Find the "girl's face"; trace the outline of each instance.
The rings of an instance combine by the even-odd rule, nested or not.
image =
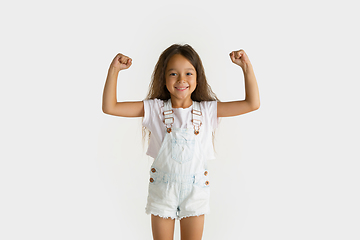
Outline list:
[[[197,84],[196,79],[197,79],[197,75],[196,71],[194,67],[185,57],[180,54],[176,54],[171,57],[167,65],[166,72],[165,71],[166,86],[169,92],[174,103],[178,103],[182,106],[192,104],[191,95],[195,89]]]

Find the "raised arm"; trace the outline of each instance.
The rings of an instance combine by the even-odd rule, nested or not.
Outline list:
[[[144,117],[144,106],[142,101],[130,102],[117,102],[116,90],[117,88],[117,82],[119,71],[126,69],[130,67],[132,63],[132,59],[119,53],[115,57],[112,62],[109,68],[107,77],[106,82],[104,87],[103,96],[102,109],[104,113],[117,116],[126,117]]]
[[[226,102],[217,102],[217,117],[228,117],[235,116],[250,112],[256,110],[260,107],[260,100],[258,87],[253,68],[249,59],[244,50],[240,50],[238,51],[233,51],[230,55],[232,62],[241,67],[243,71],[245,82],[245,91],[246,95],[245,100]]]

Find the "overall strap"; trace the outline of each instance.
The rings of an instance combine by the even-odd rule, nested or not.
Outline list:
[[[199,130],[201,125],[202,125],[202,114],[200,104],[199,102],[193,101],[193,108],[191,111],[192,115],[192,119],[191,121],[194,126],[194,134],[197,135],[199,134]],[[170,133],[171,131],[172,124],[174,123],[174,116],[172,106],[171,99],[164,101],[164,109],[163,116],[164,114],[164,119],[163,121],[167,129],[167,132]]]
[[[174,123],[174,118],[172,106],[171,101],[171,99],[164,101],[164,113],[163,111],[164,119],[164,123],[167,129],[167,132],[170,133],[171,131],[172,124]]]
[[[197,134],[198,136],[200,127],[202,124],[202,114],[200,104],[199,102],[193,101],[193,108],[191,112],[192,114],[192,122],[194,126],[194,132],[196,136]]]

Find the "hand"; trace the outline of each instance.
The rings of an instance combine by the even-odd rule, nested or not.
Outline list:
[[[114,70],[118,71],[129,68],[132,64],[132,59],[120,53],[118,53],[113,60],[110,66],[110,68],[114,69]]]
[[[249,59],[247,55],[244,50],[237,50],[239,51],[234,51],[229,54],[232,61],[234,63],[238,65],[244,70],[248,67],[246,66],[251,64]]]

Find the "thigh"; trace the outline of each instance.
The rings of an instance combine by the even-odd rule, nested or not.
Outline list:
[[[201,240],[202,238],[204,223],[204,215],[200,215],[200,216],[187,217],[180,220],[180,224],[181,238],[183,240]]]
[[[157,216],[151,215],[152,230],[153,234],[153,239],[156,240],[173,240],[174,232],[174,228],[175,220],[170,218],[165,218],[167,219]]]

